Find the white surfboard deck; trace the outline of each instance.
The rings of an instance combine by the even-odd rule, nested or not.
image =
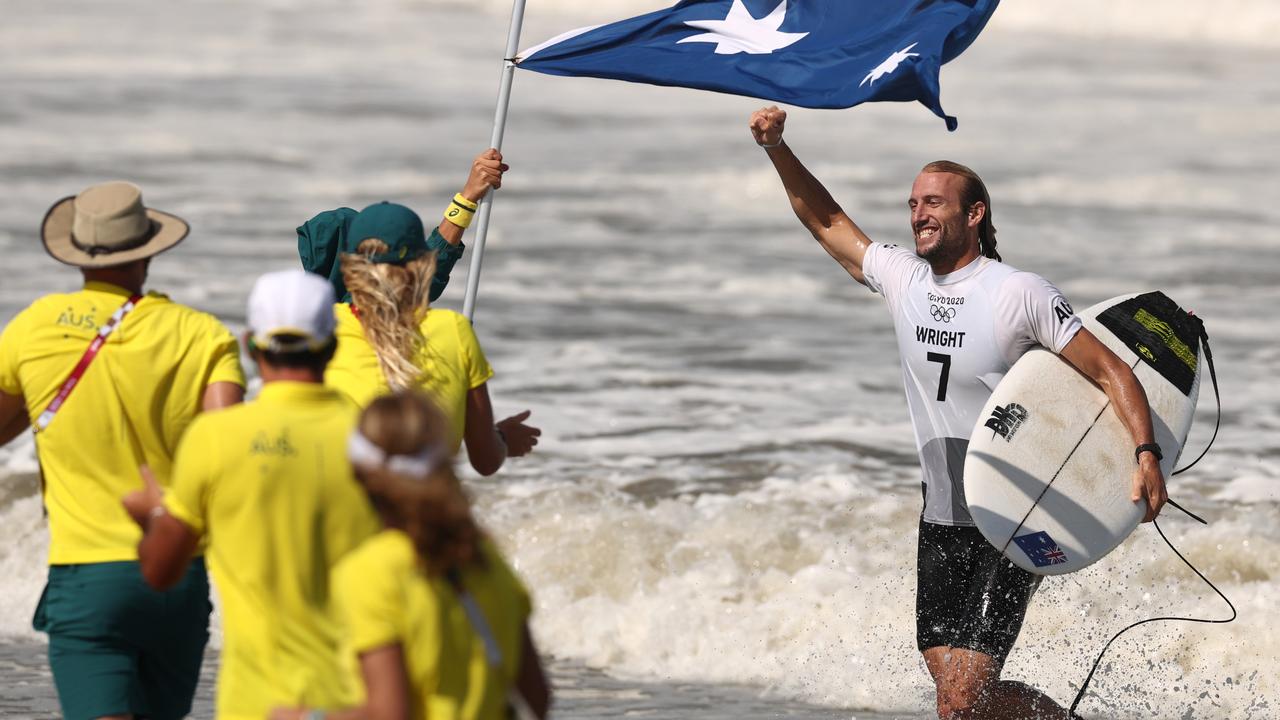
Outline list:
[[[966,500],[974,520],[983,535],[1011,561],[1030,572],[1045,575],[1069,573],[1088,566],[1116,548],[1142,520],[1146,503],[1130,501],[1132,473],[1135,467],[1134,442],[1103,391],[1056,354],[1037,348],[1019,359],[995,389],[970,440],[964,470]],[[1133,368],[1149,399],[1156,441],[1163,450],[1162,471],[1169,478],[1189,432],[1198,394],[1202,359],[1198,338],[1183,324],[1165,321],[1179,313],[1171,300],[1159,293],[1134,294],[1109,299],[1078,314],[1087,328]],[[1117,328],[1116,318],[1131,318],[1135,321]]]

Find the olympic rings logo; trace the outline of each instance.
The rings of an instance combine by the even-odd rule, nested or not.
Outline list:
[[[956,310],[954,307],[942,306],[935,304],[931,304],[931,314],[935,321],[949,323],[956,315]]]

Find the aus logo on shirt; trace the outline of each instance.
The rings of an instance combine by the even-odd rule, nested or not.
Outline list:
[[[288,436],[288,430],[283,430],[277,437],[272,437],[265,431],[260,431],[254,435],[250,448],[250,455],[262,455],[284,457],[292,457],[298,455],[298,451],[291,443]]]
[[[90,330],[95,330],[98,326],[95,315],[96,313],[96,308],[92,309],[87,313],[77,315],[73,308],[69,307],[65,311],[60,314],[56,324],[60,326],[80,328]]]
[[[1058,297],[1054,304],[1054,312],[1059,324],[1063,323],[1070,319],[1074,314],[1074,310],[1065,298]]]

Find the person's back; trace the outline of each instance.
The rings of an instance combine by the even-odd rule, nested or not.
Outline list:
[[[494,374],[478,343],[468,321],[459,313],[444,308],[431,308],[419,325],[424,342],[414,364],[421,369],[420,389],[428,393],[449,418],[451,425],[451,450],[457,451],[464,436],[468,392],[486,383]],[[325,383],[344,394],[359,407],[365,407],[375,398],[391,391],[376,351],[367,338],[360,320],[350,305],[335,305],[339,343],[334,359],[326,370]]]
[[[537,443],[540,430],[525,424],[529,411],[495,422],[486,382],[493,375],[467,319],[456,316],[431,318],[426,308],[443,292],[453,266],[463,253],[461,238],[474,217],[480,201],[492,190],[500,187],[507,167],[497,149],[488,149],[475,158],[463,188],[450,201],[439,224],[428,235],[420,218],[409,208],[390,202],[375,203],[358,213],[347,207],[320,213],[298,227],[298,254],[305,270],[329,278],[341,307],[337,311],[343,343],[326,380],[364,407],[381,392],[420,389],[429,392],[454,422],[454,450],[464,441],[471,466],[482,475],[492,475],[508,458],[524,455]],[[434,329],[444,326],[452,344],[441,348],[441,338],[431,338]],[[344,308],[359,308],[359,317]],[[424,360],[422,351],[433,355]]]
[[[243,383],[236,340],[214,317],[172,302],[159,293],[148,293],[124,318],[78,381],[71,397],[37,438],[50,525],[50,565],[135,560],[139,530],[120,506],[119,497],[138,486],[138,466],[147,465],[167,478],[179,439],[201,409],[203,389],[213,382]],[[129,291],[110,283],[89,281],[81,291],[44,296],[9,322],[0,344],[0,390],[23,395],[33,421],[49,405],[101,327],[132,296]]]
[[[409,687],[409,718],[416,720],[501,720],[507,717],[509,689],[516,685],[522,657],[522,638],[531,609],[527,591],[492,543],[486,540],[480,545],[480,562],[470,565],[459,574],[456,588],[447,578],[424,575],[410,537],[402,531],[388,528],[363,544],[343,560],[334,573],[334,594],[346,630],[343,659],[354,666],[360,654],[393,643],[401,644]],[[463,604],[458,588],[464,588],[483,617],[488,638],[477,632]],[[490,658],[489,641],[494,643],[497,658]],[[351,667],[351,677],[360,677],[357,668]]]
[[[338,704],[352,697],[334,658],[338,637],[329,613],[329,569],[347,552],[376,530],[376,519],[353,478],[342,441],[354,426],[357,410],[341,396],[317,383],[269,382],[254,402],[196,421],[182,445],[166,506],[172,515],[208,539],[207,557],[222,603],[224,640],[217,698],[218,718],[262,718],[272,706],[285,702]]]
[[[144,579],[157,590],[170,586],[203,542],[222,603],[224,638],[217,694],[217,717],[225,719],[261,719],[278,704],[308,702],[339,703],[351,697],[352,687],[345,683],[338,664],[338,636],[330,609],[330,570],[342,556],[379,528],[370,504],[357,485],[343,446],[356,420],[356,407],[322,384],[323,371],[335,348],[332,289],[322,278],[295,270],[264,275],[255,285],[249,301],[247,342],[264,384],[258,399],[247,405],[199,418],[182,438],[174,465],[171,489],[163,495],[149,474],[147,488],[124,499],[130,514],[145,530],[137,549]]]
[[[341,390],[362,408],[385,391],[423,390],[430,394],[452,421],[451,451],[465,441],[471,466],[485,476],[497,471],[507,458],[527,454],[536,443],[541,430],[525,424],[529,411],[494,422],[487,382],[494,375],[468,319],[456,313],[428,308],[436,264],[425,238],[421,219],[409,208],[385,201],[367,207],[352,218],[342,238],[342,247],[332,249],[333,261],[341,270],[333,290],[351,299],[335,308],[341,344],[326,374],[326,383]]]
[[[50,531],[49,579],[35,612],[33,627],[49,635],[49,659],[64,716],[73,719],[135,714],[162,719],[183,717],[189,712],[208,635],[208,584],[202,559],[195,562],[162,594],[143,585],[136,548],[140,533],[119,504],[119,497],[140,484],[139,466],[152,466],[167,476],[180,437],[199,412],[240,402],[244,381],[235,337],[213,317],[143,291],[152,257],[179,244],[190,229],[181,218],[144,206],[140,189],[126,182],[109,182],[57,202],[46,215],[41,234],[45,248],[55,260],[80,268],[86,283],[81,291],[42,297],[9,322],[0,338],[0,444],[31,426],[35,431]]]
[[[342,659],[354,683],[364,691],[358,707],[303,703],[279,706],[272,715],[273,720],[306,720],[318,711],[336,718],[369,717],[426,720],[506,720],[513,702],[522,703],[538,718],[546,717],[551,693],[527,625],[532,605],[523,584],[473,518],[468,499],[452,467],[453,454],[448,445],[448,420],[425,394],[416,391],[378,397],[364,410],[346,445],[347,455],[384,528],[342,559],[331,577],[335,611],[342,633]]]

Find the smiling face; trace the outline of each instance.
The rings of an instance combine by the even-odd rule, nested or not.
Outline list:
[[[966,264],[979,254],[979,235],[977,231],[986,208],[980,202],[966,208],[963,200],[964,177],[946,172],[922,172],[916,177],[908,204],[911,211],[911,223],[917,255],[930,263],[936,274],[945,274]]]

